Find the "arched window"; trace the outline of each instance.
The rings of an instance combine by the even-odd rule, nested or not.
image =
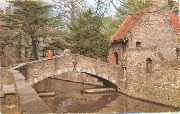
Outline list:
[[[151,58],[147,58],[146,61],[146,73],[151,73],[152,71],[152,59]]]
[[[118,54],[115,50],[112,55],[111,63],[115,65],[119,64],[118,63]]]
[[[116,52],[114,52],[114,55],[116,59],[116,66],[118,63],[118,53]]]

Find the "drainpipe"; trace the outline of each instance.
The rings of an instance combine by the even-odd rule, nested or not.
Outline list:
[[[126,67],[123,63],[122,67],[123,69],[123,76],[124,74],[123,78],[124,76],[123,83],[124,81],[123,85],[125,90],[126,88],[127,78],[126,71]]]
[[[124,85],[124,89],[126,89],[127,77],[126,68],[126,64],[127,60],[126,62],[127,50],[127,43],[128,39],[123,39],[123,48],[124,52],[123,57],[123,62],[122,66],[123,70],[123,75],[124,79],[123,80],[124,84],[122,85]]]
[[[176,48],[177,61],[178,61],[179,58],[180,48]]]

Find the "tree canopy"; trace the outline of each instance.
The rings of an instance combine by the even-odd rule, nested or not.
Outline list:
[[[32,45],[32,47],[34,59],[37,59],[37,46],[40,40],[40,38],[45,38],[46,36],[46,31],[45,27],[47,24],[49,17],[48,19],[48,14],[51,7],[42,2],[36,1],[16,1],[14,2],[13,3],[14,9],[12,13],[11,14],[7,16],[8,21],[13,28],[17,30],[20,34],[24,34],[28,36],[30,41]]]
[[[108,51],[109,46],[109,42],[106,36],[101,32],[102,24],[102,17],[97,15],[94,15],[92,11],[91,10],[87,10],[89,11],[83,13],[76,21],[74,25],[72,25],[71,30],[71,36],[69,40],[68,40],[71,45],[71,48],[73,52],[82,54],[83,55],[96,58],[106,56]]]
[[[152,4],[152,0],[126,0],[123,4],[123,6],[127,12],[128,13],[133,13],[138,11],[151,5]]]

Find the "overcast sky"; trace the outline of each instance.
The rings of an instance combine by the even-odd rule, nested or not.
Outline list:
[[[6,3],[5,0],[0,0],[0,9],[5,10],[5,7],[9,6],[8,5],[7,1]],[[108,15],[114,14],[115,12],[115,10],[112,5],[110,8],[110,12],[109,10]],[[87,4],[92,5],[95,3],[93,1],[95,0],[87,0]],[[48,2],[52,0],[42,0],[44,1],[48,1]]]
[[[0,0],[0,9],[5,10],[5,7],[9,4],[4,1],[6,0]]]

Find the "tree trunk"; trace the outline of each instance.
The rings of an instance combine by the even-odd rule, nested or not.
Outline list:
[[[74,0],[71,0],[71,24],[72,26],[75,22],[75,5]]]
[[[38,60],[37,53],[37,47],[36,42],[34,38],[32,38],[32,42],[33,54],[33,58],[34,60]]]

